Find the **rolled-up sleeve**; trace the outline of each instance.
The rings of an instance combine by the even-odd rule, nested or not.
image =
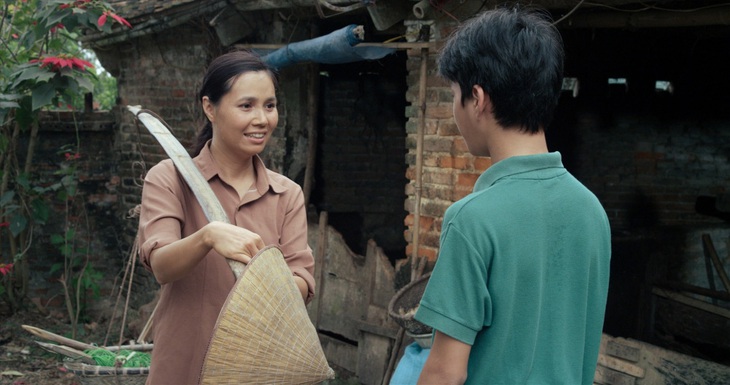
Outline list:
[[[307,284],[308,288],[308,293],[305,303],[309,303],[312,300],[315,293],[314,266],[314,259],[312,251],[308,245],[307,228],[307,217],[304,202],[303,192],[297,187],[292,193],[291,203],[287,206],[282,227],[280,239],[280,246],[284,253],[287,264],[292,271],[293,275],[301,277]]]
[[[180,187],[176,180],[177,174],[171,161],[166,160],[151,168],[145,178],[142,193],[139,227],[139,258],[144,267],[151,271],[150,254],[155,249],[177,241],[181,238],[181,224],[184,219],[184,209],[180,201],[181,191],[177,191]]]

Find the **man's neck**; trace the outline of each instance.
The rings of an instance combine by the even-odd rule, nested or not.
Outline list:
[[[492,163],[496,163],[501,160],[514,156],[531,155],[547,153],[548,149],[544,132],[541,130],[535,134],[516,129],[501,129],[500,133],[491,138],[489,145]]]

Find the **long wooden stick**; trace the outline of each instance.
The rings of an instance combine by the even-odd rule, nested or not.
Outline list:
[[[56,342],[60,344],[74,348],[79,350],[96,349],[100,347],[68,338],[64,337],[48,331],[33,326],[27,325],[21,325],[22,328],[31,333],[41,338]]]
[[[726,291],[730,292],[730,280],[725,270],[721,260],[720,260],[714,247],[714,244],[709,234],[703,234],[702,238],[705,249],[710,256],[713,263],[724,286]]]

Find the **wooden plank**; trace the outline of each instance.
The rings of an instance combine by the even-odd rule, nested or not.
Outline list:
[[[596,369],[594,380],[595,383],[603,385],[636,385],[636,378],[632,376],[598,365]]]
[[[319,326],[319,319],[321,315],[321,303],[320,299],[325,288],[323,277],[323,273],[325,265],[325,256],[327,244],[326,240],[327,236],[328,216],[328,212],[325,211],[320,212],[317,236],[318,240],[314,250],[315,268],[314,274],[315,282],[315,295],[308,309],[311,321],[317,330]]]
[[[634,362],[638,362],[640,358],[640,348],[636,346],[629,346],[626,344],[615,341],[608,341],[605,349],[605,353],[610,356],[616,357]]]
[[[368,333],[392,339],[395,339],[398,333],[398,328],[391,328],[378,325],[362,321],[358,323],[360,330]]]
[[[602,354],[599,354],[598,361],[598,365],[615,370],[616,371],[627,374],[633,377],[639,378],[643,378],[645,375],[645,370],[642,368],[626,361],[613,357]]]
[[[392,339],[374,334],[364,332],[358,346],[358,358],[357,375],[361,384],[366,385],[381,385],[385,373],[387,369],[389,356],[383,353],[391,349],[393,343]]]
[[[357,373],[358,355],[358,349],[357,345],[350,344],[345,342],[320,333],[319,337],[324,353],[330,363],[353,373]]]
[[[655,287],[654,286],[652,293],[678,302],[702,310],[730,319],[730,310],[719,307],[706,302],[702,301],[683,295],[679,293]]]
[[[669,289],[676,291],[685,291],[693,294],[697,294],[715,299],[718,299],[726,301],[730,301],[730,293],[705,288],[694,285],[688,284],[683,282],[671,281],[662,280],[657,282],[656,285],[661,287],[664,286]]]

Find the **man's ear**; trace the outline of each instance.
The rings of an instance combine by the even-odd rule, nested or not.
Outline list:
[[[475,105],[476,111],[480,114],[486,112],[491,112],[492,108],[491,103],[491,99],[484,89],[479,85],[474,85],[472,88],[472,93],[471,97],[472,101]]]

